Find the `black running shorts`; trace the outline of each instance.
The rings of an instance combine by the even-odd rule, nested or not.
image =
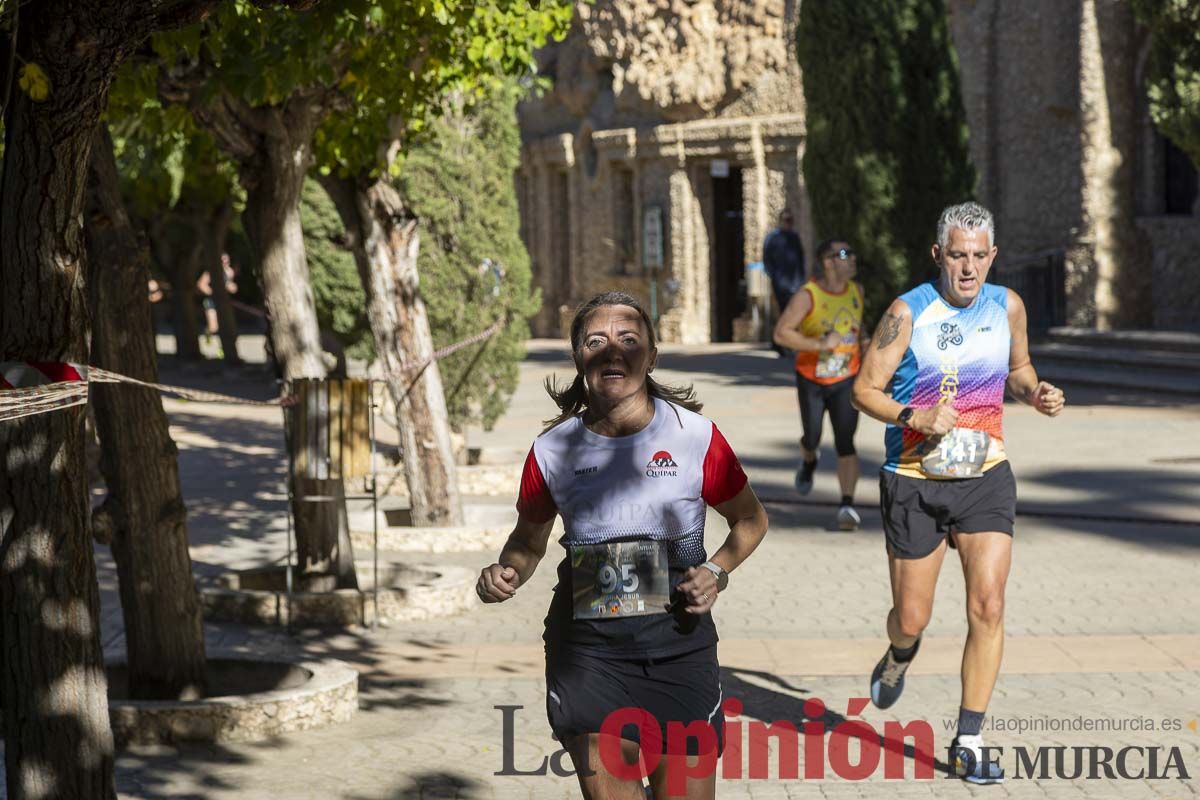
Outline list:
[[[640,709],[644,724],[658,726],[661,753],[694,755],[708,752],[714,745],[719,756],[723,747],[724,721],[716,644],[702,649],[661,659],[612,659],[570,650],[547,651],[547,713],[555,738],[564,743],[573,736],[601,732],[609,715],[621,709]],[[644,738],[637,724],[631,723],[620,729],[620,737],[641,744]],[[693,726],[688,735],[677,729],[672,737],[669,722],[708,724]],[[624,712],[630,721],[639,717],[638,713]]]
[[[1016,485],[1009,462],[1003,461],[978,478],[949,480],[919,479],[884,470],[880,473],[880,505],[886,540],[890,552],[900,559],[918,559],[933,553],[950,532],[969,533],[996,531],[1013,534],[1016,502]]]

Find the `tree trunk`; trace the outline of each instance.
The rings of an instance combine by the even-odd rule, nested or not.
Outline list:
[[[353,182],[330,177],[321,179],[344,221],[367,298],[368,315],[388,387],[396,406],[401,451],[409,490],[413,526],[451,526],[463,523],[462,505],[443,389],[437,361],[431,361],[434,350],[428,318],[420,293],[417,266],[419,239],[415,221],[406,221],[400,196],[387,180]]]
[[[125,634],[131,696],[138,699],[190,699],[205,696],[205,657],[202,618],[190,563],[186,514],[179,483],[177,453],[158,392],[130,385],[97,385],[90,389],[101,443],[101,467],[109,493],[93,517],[93,525],[110,541],[117,566]],[[149,276],[148,255],[136,238],[120,196],[112,142],[105,125],[99,126],[94,137],[85,228],[91,265],[89,291],[93,323],[92,364],[152,383],[159,380],[149,304],[144,288]]]
[[[263,135],[257,155],[247,163],[242,175],[248,191],[244,227],[260,261],[264,299],[271,322],[270,328],[274,355],[285,379],[325,378],[326,371],[300,222],[299,203],[304,180],[311,161],[311,138],[321,117],[305,103],[295,102],[284,107],[265,110],[273,135]],[[349,545],[345,493],[340,479],[293,479],[293,514],[300,572],[298,585],[309,592],[357,586]]]
[[[1081,11],[1080,42],[1080,89],[1083,121],[1084,181],[1085,236],[1091,240],[1095,276],[1094,301],[1096,312],[1096,329],[1151,327],[1153,314],[1147,239],[1137,226],[1135,212],[1138,109],[1137,60],[1137,39],[1129,33],[1136,25],[1131,5],[1103,0],[1084,0]]]
[[[112,737],[109,723],[98,613],[99,601],[91,540],[84,456],[84,407],[78,406],[0,423],[0,705],[2,709],[7,792],[9,798],[115,798]],[[48,74],[53,91],[44,102],[33,102],[10,73],[0,199],[0,360],[83,362],[87,357],[88,328],[81,215],[91,133],[104,105],[104,97],[119,60],[109,36],[97,36],[91,12],[110,20],[110,14],[46,2],[21,8],[17,46],[21,63],[36,63]]]
[[[226,363],[236,365],[241,363],[237,350],[237,325],[226,284],[222,259],[225,251],[225,243],[232,220],[233,209],[230,198],[217,207],[209,225],[204,233],[204,256],[212,290],[212,299],[217,312],[219,334]]]
[[[277,110],[273,112],[280,117],[277,135],[262,137],[258,155],[242,172],[248,193],[243,225],[260,263],[265,303],[270,316],[273,349],[285,379],[325,377],[326,371],[321,355],[320,337],[305,252],[299,209],[300,196],[306,172],[311,163],[311,139],[319,118],[297,102],[289,111]]]
[[[0,684],[8,800],[64,798],[114,799],[113,740],[109,723],[84,460],[84,409],[75,407],[0,423],[0,651],[3,655]],[[45,0],[24,5],[14,13],[18,64],[38,64],[49,78],[50,94],[38,103],[17,85],[18,75],[8,74],[10,103],[4,110],[5,145],[0,183],[0,360],[84,361],[89,339],[82,216],[92,137],[114,75],[123,60],[150,31],[190,23],[216,0]],[[137,292],[146,297],[144,281]]]
[[[226,95],[215,101],[185,85],[175,97],[188,104],[197,120],[211,132],[222,149],[239,162],[240,179],[248,194],[243,225],[259,263],[264,299],[268,314],[269,350],[282,378],[289,381],[302,378],[325,378],[326,372],[300,221],[299,202],[306,173],[312,162],[312,138],[329,107],[320,93],[296,93],[280,106],[252,107],[240,98]],[[337,538],[337,530],[328,528],[330,521],[345,516],[344,492],[306,486],[292,476],[293,514],[299,551],[309,553],[323,553],[326,543]],[[316,490],[322,496],[336,497],[336,514],[312,514],[301,493]]]

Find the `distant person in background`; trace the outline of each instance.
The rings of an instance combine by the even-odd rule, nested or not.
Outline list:
[[[148,293],[150,304],[156,304],[164,299],[164,289],[163,284],[151,277],[148,281]]]
[[[210,275],[208,270],[204,270],[200,275],[196,284],[196,289],[202,296],[202,304],[205,316],[205,334],[208,338],[218,333],[219,325],[217,309],[214,301]],[[227,295],[232,296],[237,292],[236,274],[228,254],[224,252],[221,257],[221,261]]]
[[[773,293],[780,315],[786,309],[792,297],[806,281],[803,246],[799,237],[794,228],[795,220],[790,208],[783,208],[778,218],[778,227],[771,231],[763,242],[763,262],[765,271],[771,283]],[[777,344],[772,345],[780,356],[785,355],[784,348]]]
[[[799,237],[794,228],[794,217],[790,209],[784,208],[778,217],[778,227],[771,231],[764,241],[763,250],[764,268],[771,282],[773,294],[781,312],[786,308],[791,298],[805,282],[805,270],[803,246]]]

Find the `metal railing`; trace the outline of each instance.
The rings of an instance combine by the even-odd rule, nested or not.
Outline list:
[[[1064,325],[1066,321],[1065,266],[1065,250],[1055,249],[1026,255],[1013,260],[997,264],[992,279],[996,283],[1012,289],[1021,297],[1026,307],[1028,331],[1032,334],[1044,334],[1052,327]]]

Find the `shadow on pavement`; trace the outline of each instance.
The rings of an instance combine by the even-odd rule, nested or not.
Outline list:
[[[239,785],[220,773],[224,770],[259,763],[259,759],[246,754],[247,749],[270,751],[280,747],[281,740],[274,739],[252,744],[240,744],[238,752],[220,745],[163,746],[132,748],[117,754],[116,777],[118,794],[153,800],[205,800],[218,790],[237,790]],[[181,791],[176,779],[186,785],[204,787],[197,791]]]
[[[279,388],[273,372],[263,365],[251,365],[231,366],[222,361],[212,360],[193,362],[185,361],[170,355],[159,355],[159,383],[206,391],[216,392],[250,400],[267,401],[275,399],[279,394]]]
[[[464,775],[442,771],[432,771],[419,773],[406,779],[403,784],[382,795],[343,795],[344,800],[471,800],[478,798],[493,796],[491,792],[485,792],[485,785]]]
[[[703,373],[708,381],[733,385],[753,385],[761,388],[774,387],[795,387],[794,372],[789,359],[779,357],[770,349],[725,352],[667,353],[660,354],[658,364],[659,368],[689,374]]]
[[[1071,499],[1018,502],[1018,513],[1053,518],[1057,527],[1149,546],[1166,545],[1200,547],[1200,508],[1197,504],[1197,475],[1195,471],[1161,469],[1092,467],[1078,470],[1022,470],[1018,476],[1018,486],[1032,484],[1048,487],[1068,495]],[[1171,516],[1166,516],[1161,510],[1170,506]]]
[[[799,756],[801,761],[800,774],[804,775],[805,734],[803,726],[805,722],[820,722],[823,726],[825,745],[821,752],[826,755],[831,745],[830,737],[835,728],[848,721],[846,717],[824,706],[823,701],[816,710],[824,713],[814,714],[806,713],[806,703],[820,700],[814,689],[795,686],[784,678],[769,672],[721,667],[721,685],[726,698],[738,698],[743,704],[742,718],[749,717],[769,724],[782,721],[791,722],[800,733]],[[880,757],[877,775],[882,777],[886,753],[903,754],[905,777],[915,776],[918,759],[932,763],[935,771],[948,775],[952,772],[950,765],[936,758],[937,748],[935,743],[933,752],[919,754],[911,737],[902,739],[883,735],[873,728],[867,728],[877,735]],[[743,731],[743,760],[752,749],[748,746],[748,731]],[[830,775],[829,761],[827,757],[823,761],[826,778]],[[778,765],[770,769],[773,774]]]
[[[440,707],[452,704],[452,700],[426,691],[429,682],[389,671],[388,664],[397,660],[397,655],[388,651],[381,640],[383,633],[378,636],[368,629],[329,631],[307,629],[296,633],[295,642],[306,655],[334,658],[352,665],[359,672],[359,711],[365,713],[382,709],[405,710]],[[409,639],[404,642],[409,646],[417,645],[425,649],[425,655],[399,657],[405,667],[416,661],[426,663],[429,675],[438,675],[438,663],[446,658],[442,652],[448,645],[435,641]]]
[[[278,530],[286,525],[287,501],[284,486],[286,459],[281,422],[274,424],[175,411],[168,416],[180,450],[181,482],[188,513],[189,537],[192,545],[222,545],[248,540],[261,540],[271,530]],[[190,437],[206,440],[203,444],[188,444]],[[284,558],[282,549],[270,558]]]
[[[1118,388],[1111,388],[1067,382],[1058,383],[1067,395],[1069,407],[1097,407],[1114,406],[1144,408],[1190,408],[1200,410],[1200,396],[1183,394],[1165,393]],[[1013,404],[1012,400],[1006,398],[1006,403]]]

